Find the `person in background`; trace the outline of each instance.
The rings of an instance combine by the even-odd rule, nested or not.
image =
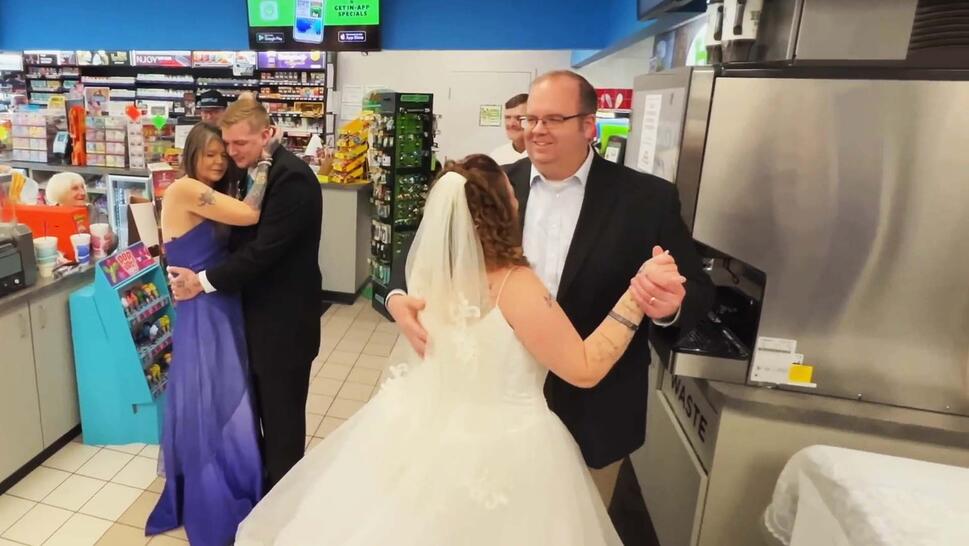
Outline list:
[[[92,207],[88,200],[87,186],[85,180],[80,174],[71,172],[64,172],[53,175],[48,181],[45,192],[45,199],[48,205],[57,206],[85,207],[89,208],[89,218],[94,218]],[[119,242],[113,232],[108,232],[105,238],[104,247],[106,253],[110,255],[117,247]],[[79,232],[86,232],[89,226],[79,226]]]
[[[62,172],[52,176],[48,182],[45,193],[45,199],[48,205],[73,206],[88,206],[88,199],[86,183],[83,177],[79,174],[71,172]]]
[[[505,103],[504,114],[505,131],[509,142],[497,148],[489,154],[500,166],[513,163],[527,157],[526,150],[524,132],[519,118],[524,115],[529,94],[520,94],[511,98]]]
[[[198,95],[196,102],[195,107],[201,117],[202,121],[218,126],[218,125],[228,106],[228,102],[225,96],[215,89],[210,89]]]
[[[598,156],[590,145],[596,134],[595,115],[598,102],[594,87],[583,77],[567,70],[542,75],[532,85],[522,123],[529,157],[505,168],[519,202],[519,217],[523,230],[523,248],[530,265],[582,337],[589,336],[609,314],[613,304],[627,289],[652,323],[636,327],[628,349],[599,384],[591,388],[578,387],[551,373],[544,386],[548,406],[561,418],[578,443],[605,504],[611,504],[621,462],[644,443],[650,355],[649,331],[653,326],[689,332],[713,304],[713,284],[704,272],[694,243],[680,215],[680,205],[676,188],[667,181],[612,163]],[[423,355],[428,335],[417,316],[426,302],[395,289],[388,296],[386,306],[413,348]],[[643,271],[639,266],[651,258],[661,267]]]
[[[313,154],[312,158],[306,158],[311,165],[315,163],[318,166],[317,171],[320,176],[327,176],[332,172],[336,149],[333,148],[324,144],[313,150]],[[276,134],[281,133],[281,131],[276,127]]]

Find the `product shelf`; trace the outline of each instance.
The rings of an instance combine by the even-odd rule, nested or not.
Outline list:
[[[311,97],[289,96],[278,96],[278,97],[259,94],[258,100],[291,102],[325,102],[325,97]]]
[[[324,115],[311,114],[302,112],[269,112],[270,117],[271,116],[300,117],[310,119],[324,119]]]
[[[143,369],[147,369],[154,361],[171,347],[172,343],[172,332],[166,332],[153,343],[145,347],[140,348],[139,353]]]
[[[259,85],[262,86],[280,86],[293,87],[322,88],[326,87],[326,83],[306,83],[295,81],[262,80],[260,80]]]
[[[143,322],[159,311],[168,307],[171,303],[171,298],[166,295],[150,301],[138,308],[127,313],[129,325],[134,326]]]
[[[254,79],[243,79],[221,78],[203,78],[196,79],[197,86],[224,87],[258,87],[258,80]]]
[[[173,344],[172,333],[176,319],[164,271],[142,242],[136,243],[97,262],[94,284],[72,294],[70,298],[71,324],[82,426],[85,432],[85,440],[93,444],[159,443],[165,400],[163,378],[168,359],[163,357]],[[130,290],[148,290],[153,298],[140,305],[127,295]],[[157,317],[158,327],[145,329],[145,324]],[[125,299],[132,301],[132,309],[126,309]],[[152,331],[156,337],[151,341]],[[152,284],[152,289],[143,288]]]
[[[167,387],[168,379],[168,375],[166,371],[161,380],[156,384],[151,387],[151,394],[153,398],[157,400],[165,391]]]

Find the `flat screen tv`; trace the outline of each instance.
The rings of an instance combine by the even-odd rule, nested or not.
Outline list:
[[[248,26],[250,48],[257,51],[283,50],[288,51],[316,50],[331,51],[375,51],[381,49],[380,23],[380,0],[247,0]]]
[[[700,13],[706,11],[706,0],[638,0],[638,18],[641,20],[653,19],[665,13],[676,12],[693,12]]]

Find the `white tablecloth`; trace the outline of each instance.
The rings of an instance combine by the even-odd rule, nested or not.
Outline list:
[[[969,469],[827,446],[811,446],[792,456],[778,479],[772,502],[764,515],[767,530],[784,545],[795,546],[969,546]]]

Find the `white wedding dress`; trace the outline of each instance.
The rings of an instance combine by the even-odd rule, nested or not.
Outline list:
[[[458,319],[445,319],[441,326],[431,318],[433,295],[422,318],[429,331],[427,358],[422,362],[407,348],[409,356],[391,355],[392,376],[368,404],[315,448],[268,494],[239,527],[236,546],[277,545],[375,546],[380,545],[585,546],[621,544],[573,437],[556,415],[548,409],[542,390],[547,372],[524,348],[496,305],[469,305],[466,284],[459,285]],[[442,244],[451,244],[452,267],[464,267],[470,260],[454,250],[454,235],[444,234]],[[425,290],[438,293],[459,276],[456,270],[444,281],[428,273],[434,284]],[[433,214],[434,189],[424,219]],[[408,271],[408,280],[424,277]],[[425,234],[424,249],[432,245]],[[444,229],[456,229],[445,221]]]

